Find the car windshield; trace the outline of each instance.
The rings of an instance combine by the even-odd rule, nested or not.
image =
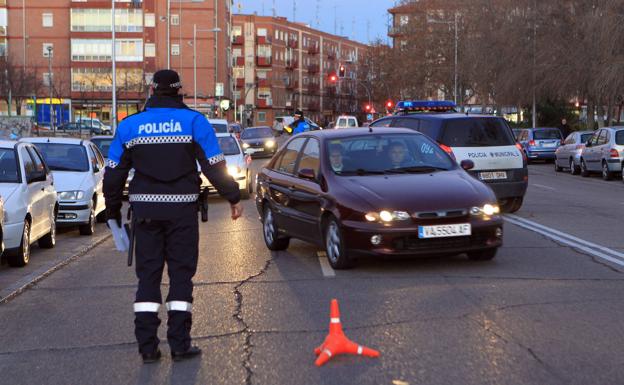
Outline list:
[[[271,128],[265,127],[261,127],[263,128],[248,128],[243,131],[241,135],[241,139],[251,139],[262,138],[273,137],[273,134]]]
[[[441,137],[441,142],[446,145],[452,147],[476,147],[499,146],[510,146],[515,144],[515,140],[511,131],[504,120],[499,118],[485,118],[469,117],[471,118],[455,119],[447,121]]]
[[[224,155],[235,155],[240,154],[240,149],[237,143],[235,138],[229,136],[227,137],[218,137],[218,139],[219,145]]]
[[[589,134],[582,134],[580,139],[582,144],[588,143],[586,142],[594,135],[591,133],[587,133]],[[624,139],[624,135],[622,135],[622,139]],[[616,142],[617,140],[617,133],[616,135]]]
[[[619,145],[624,145],[624,130],[618,130],[620,131],[616,131],[615,140],[616,144]]]
[[[557,129],[550,129],[546,130],[535,130],[533,135],[535,140],[556,139],[562,140],[561,139],[561,134],[559,130]]]
[[[84,172],[89,171],[89,166],[87,156],[85,149],[82,145],[58,143],[35,143],[35,146],[39,149],[50,169],[56,171],[69,171]]]
[[[228,133],[228,129],[227,124],[215,123],[211,123],[211,124],[214,129],[216,133]]]
[[[105,158],[108,158],[108,153],[113,139],[111,138],[103,138],[97,139],[92,139],[91,140],[98,148],[102,154]]]
[[[16,160],[15,151],[11,149],[0,148],[0,183],[17,183],[19,182],[17,162]]]
[[[423,135],[415,134],[377,134],[332,140],[329,142],[326,157],[328,163],[335,173],[341,175],[348,175],[424,173],[453,169],[455,165],[454,161],[435,143]]]

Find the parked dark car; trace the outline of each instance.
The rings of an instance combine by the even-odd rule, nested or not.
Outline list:
[[[278,146],[272,128],[264,126],[260,126],[258,127],[251,127],[245,128],[241,134],[240,140],[241,140],[243,149],[246,153],[252,156],[267,155],[274,155]]]
[[[526,155],[529,161],[534,160],[555,160],[556,156],[555,154],[557,149],[563,141],[561,131],[557,128],[530,128],[522,131],[519,135],[517,140],[521,144]]]
[[[290,238],[297,238],[324,247],[330,264],[337,269],[350,267],[356,255],[426,255],[467,253],[469,258],[475,260],[488,260],[494,258],[498,247],[502,245],[503,225],[495,195],[489,187],[469,175],[464,169],[469,169],[475,164],[470,160],[462,160],[460,166],[436,143],[424,135],[409,129],[389,128],[371,132],[367,129],[356,128],[347,130],[326,130],[303,133],[291,138],[258,174],[256,204],[262,220],[265,243],[270,250],[282,250],[288,247]]]

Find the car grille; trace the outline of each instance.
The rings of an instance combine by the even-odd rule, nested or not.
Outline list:
[[[458,210],[441,211],[431,212],[418,212],[414,214],[416,218],[423,219],[456,218],[465,216],[468,214],[468,210],[463,210]]]
[[[421,239],[416,236],[407,236],[400,238],[394,240],[393,247],[397,250],[420,251],[433,251],[431,252],[474,247],[486,246],[488,240],[495,237],[495,231],[493,228],[492,230],[476,232],[469,236],[461,237],[439,238]]]

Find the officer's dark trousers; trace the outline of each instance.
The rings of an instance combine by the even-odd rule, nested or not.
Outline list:
[[[166,261],[170,285],[166,303],[168,314],[168,328],[167,337],[171,350],[177,352],[186,351],[190,346],[190,333],[192,321],[191,305],[193,300],[192,294],[193,290],[192,278],[196,271],[198,259],[198,222],[196,214],[173,220],[137,220],[135,228],[136,256],[136,273],[139,280],[134,307],[135,313],[135,333],[139,346],[139,353],[150,353],[156,350],[160,341],[157,336],[157,331],[160,324],[158,309],[162,301],[160,284],[165,263]]]

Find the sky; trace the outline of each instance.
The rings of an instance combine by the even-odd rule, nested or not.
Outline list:
[[[273,8],[275,3],[276,16],[288,17],[289,21],[293,19],[293,4],[296,4],[296,17],[295,21],[308,23],[311,27],[330,33],[346,36],[360,42],[367,43],[381,37],[385,42],[387,38],[387,32],[388,16],[387,9],[392,7],[396,1],[392,0],[234,0],[234,11],[238,14],[238,5],[242,6],[239,13],[250,14],[254,13],[267,16],[273,15]]]

